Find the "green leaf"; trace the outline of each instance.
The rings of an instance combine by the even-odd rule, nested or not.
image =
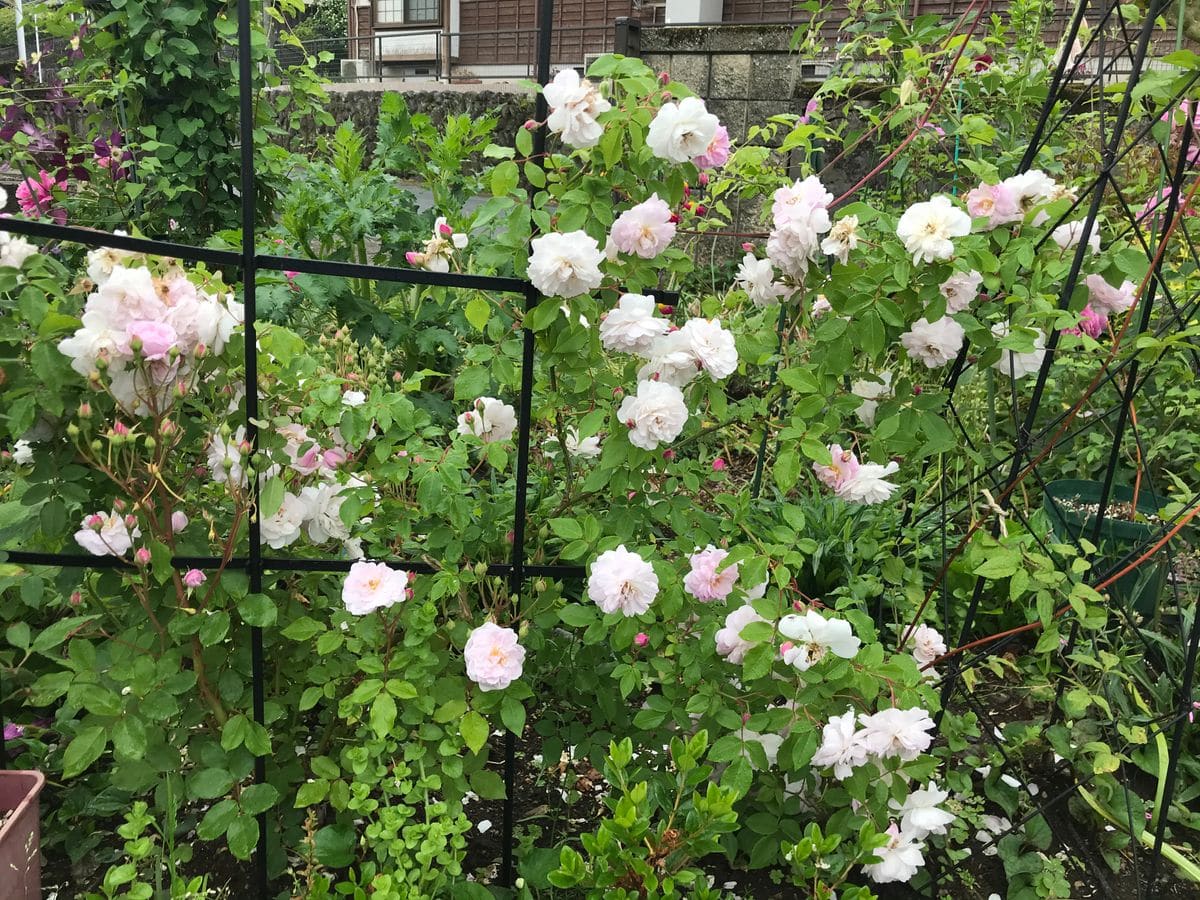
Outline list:
[[[223,609],[204,616],[199,631],[200,642],[205,646],[212,646],[222,641],[228,633],[230,622],[229,615]]]
[[[236,803],[231,799],[224,799],[213,805],[207,812],[197,827],[197,836],[202,840],[208,841],[217,839],[226,833],[229,826],[237,816],[238,810]]]
[[[493,170],[490,181],[490,185],[493,196],[503,196],[514,190],[519,182],[519,170],[515,162],[508,160],[502,162]]]
[[[778,487],[783,493],[787,493],[794,487],[798,480],[800,471],[800,458],[797,452],[793,450],[788,450],[779,454],[772,469],[772,475]]]
[[[976,568],[974,574],[991,579],[998,579],[1011,576],[1016,572],[1022,561],[1021,555],[1018,551],[1000,548],[989,553],[986,560]]]
[[[269,627],[275,623],[277,616],[277,610],[273,601],[264,594],[248,594],[238,602],[237,606],[239,614],[245,623],[254,627]]]
[[[464,715],[460,723],[460,732],[467,747],[474,753],[478,753],[483,747],[487,741],[489,733],[489,727],[485,718],[476,711],[472,710]]]
[[[370,714],[370,726],[379,738],[387,737],[393,731],[397,710],[396,702],[390,693],[382,692],[376,696],[372,704]]]
[[[549,525],[553,533],[558,537],[567,541],[579,540],[583,538],[583,531],[581,526],[576,520],[568,518],[554,518],[549,521]]]
[[[208,768],[198,772],[190,778],[188,785],[191,796],[196,799],[215,799],[226,795],[233,786],[234,778],[228,771],[218,768]]]
[[[469,782],[472,788],[481,798],[489,800],[499,800],[505,797],[505,784],[498,773],[483,768],[469,775]]]
[[[281,633],[286,638],[297,641],[305,641],[326,630],[324,625],[307,616],[301,616],[288,625]]]
[[[97,618],[97,614],[83,617],[71,617],[62,619],[39,631],[30,648],[33,653],[44,653],[59,646],[72,633],[78,630],[85,624]]]
[[[245,788],[241,793],[240,804],[243,810],[250,815],[257,815],[266,811],[275,805],[280,797],[278,790],[272,785],[268,783],[256,783]]]
[[[333,868],[344,868],[354,862],[355,854],[356,835],[353,826],[348,824],[333,824],[320,829],[314,836],[314,850],[318,862],[325,866]]]
[[[258,824],[253,817],[243,814],[238,814],[229,824],[226,832],[227,842],[230,850],[236,859],[246,860],[250,858],[258,842],[259,832]]]
[[[501,705],[501,719],[507,729],[515,735],[520,736],[524,730],[526,719],[526,713],[523,703],[511,694],[506,694]]]
[[[490,303],[482,297],[476,295],[466,304],[465,315],[468,322],[478,331],[482,332],[491,316],[492,309]]]
[[[104,751],[108,742],[105,727],[93,726],[80,730],[64,752],[62,778],[67,779],[77,776],[90,766]]]
[[[271,518],[281,508],[285,494],[285,487],[283,481],[278,477],[273,477],[263,485],[260,496],[259,515],[260,520]]]
[[[318,779],[301,785],[297,792],[293,808],[301,808],[316,805],[323,802],[329,793],[329,782],[324,779]]]
[[[750,649],[743,658],[743,680],[749,681],[762,677],[770,672],[776,653],[775,647],[771,644],[761,644]]]
[[[145,755],[147,742],[145,727],[141,720],[135,716],[127,715],[117,721],[113,727],[112,736],[113,749],[120,755],[130,759],[140,759]]]
[[[222,729],[221,744],[222,749],[230,751],[243,744],[249,731],[249,720],[241,713],[228,719]]]

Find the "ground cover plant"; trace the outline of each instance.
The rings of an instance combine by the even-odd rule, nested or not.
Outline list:
[[[283,272],[262,274],[256,336],[257,434],[246,429],[245,288],[219,266],[5,234],[0,245],[0,357],[5,395],[0,547],[87,554],[96,569],[9,564],[0,574],[5,741],[10,757],[53,778],[43,831],[48,852],[75,865],[68,890],[93,897],[245,895],[226,864],[251,859],[267,816],[267,869],[278,896],[795,896],[861,898],[940,889],[947,896],[1067,897],[1093,863],[1128,872],[1161,822],[1174,878],[1197,881],[1195,786],[1173,791],[1166,761],[1180,700],[1159,675],[1187,676],[1194,609],[1184,568],[1171,561],[1175,600],[1137,608],[1113,587],[1154,555],[1114,563],[1095,541],[1071,542],[1042,508],[1046,480],[1103,473],[1119,430],[1031,434],[1022,420],[1032,392],[1067,419],[1107,416],[1144,364],[1160,395],[1134,408],[1137,441],[1116,443],[1130,524],[1169,524],[1184,552],[1195,487],[1192,347],[1197,271],[1187,231],[1196,186],[1194,56],[1179,54],[1135,99],[1155,148],[1128,180],[1142,207],[1128,229],[1116,192],[1095,196],[1084,173],[1092,145],[1047,143],[1022,166],[1018,118],[996,129],[971,110],[938,126],[967,146],[955,184],[912,196],[938,166],[914,151],[913,181],[827,191],[828,144],[849,138],[817,112],[763,122],[737,141],[691,90],[635,60],[610,55],[543,86],[547,116],[505,136],[489,120],[432,127],[389,99],[371,161],[354,129],[341,127],[309,162],[268,150],[280,193],[266,242],[294,256],[528,279],[538,295]],[[895,100],[915,122],[890,163],[917,141],[950,82],[975,99],[1034,76],[1023,61],[979,57],[1000,47],[941,32],[896,87]],[[505,789],[504,732],[521,741],[524,790],[547,801],[521,816],[517,881],[502,886],[488,841]],[[1048,814],[1019,815],[1030,799],[1078,775],[1071,813],[1100,849],[1081,860]],[[15,194],[26,218],[71,221],[75,181],[29,174]],[[762,208],[753,230],[731,242],[725,281],[699,269],[692,243],[729,229],[733,202]],[[257,590],[243,570],[252,526],[274,558],[338,561],[328,572],[279,565]],[[533,574],[523,591],[494,569],[519,541],[530,567],[579,566],[580,578]],[[979,480],[1018,451],[1040,456],[1039,478]],[[417,165],[434,188],[435,209],[422,213],[394,176]],[[252,627],[262,629],[267,674],[262,722],[255,715]],[[531,409],[520,408],[525,340],[535,343]],[[1009,649],[959,669],[968,651],[1001,639]],[[1140,478],[1155,484],[1151,513],[1139,513]],[[528,501],[519,539],[512,521],[518,492]],[[1151,307],[1160,280],[1178,301]],[[1179,765],[1196,772],[1190,731]],[[109,141],[101,170],[124,164]],[[219,232],[212,247],[238,246],[235,232]]]

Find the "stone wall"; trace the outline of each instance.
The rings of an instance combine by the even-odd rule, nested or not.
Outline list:
[[[337,125],[350,120],[366,137],[369,147],[374,147],[382,95],[387,92],[399,92],[403,95],[411,113],[423,113],[429,115],[434,124],[440,126],[448,116],[466,114],[476,118],[491,114],[500,117],[495,136],[500,143],[508,142],[516,132],[533,114],[533,97],[528,91],[511,84],[473,85],[420,82],[391,81],[382,83],[336,84],[327,86],[329,99],[325,107]],[[310,118],[288,134],[288,149],[303,155],[311,152],[320,133],[329,133],[331,129],[317,126]]]

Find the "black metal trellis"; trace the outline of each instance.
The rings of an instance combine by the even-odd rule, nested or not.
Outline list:
[[[238,66],[241,172],[241,245],[239,251],[197,247],[167,241],[111,234],[82,227],[16,219],[7,220],[5,229],[24,236],[113,248],[223,267],[239,272],[243,287],[245,371],[245,428],[253,453],[258,450],[259,407],[256,326],[256,273],[289,270],[309,274],[522,295],[527,315],[541,302],[541,294],[524,278],[434,272],[380,265],[282,257],[258,253],[256,237],[254,143],[254,64],[252,52],[251,0],[238,0]],[[487,575],[507,578],[509,592],[519,603],[529,578],[544,576],[566,579],[585,578],[584,566],[528,564],[525,544],[535,353],[535,333],[523,326],[512,550],[509,563],[488,563]],[[274,557],[263,553],[258,513],[249,518],[248,555],[229,558],[210,556],[177,556],[171,561],[175,568],[226,568],[246,572],[251,593],[261,593],[265,572],[347,572],[353,560]],[[506,729],[503,744],[504,799],[500,884],[511,887],[514,877],[514,834],[515,736]],[[0,559],[24,565],[110,570],[131,567],[126,560],[80,554],[0,550]],[[255,722],[265,726],[265,665],[262,627],[251,626],[252,712]],[[544,85],[549,81],[554,0],[540,0],[537,52],[537,82]],[[259,836],[253,860],[253,887],[259,900],[269,897],[267,812],[258,815]],[[385,559],[380,561],[420,574],[436,572],[436,568],[421,561]],[[533,160],[541,160],[545,152],[545,128],[533,132]],[[254,782],[266,782],[267,757],[255,757]],[[548,111],[544,96],[536,95],[536,119],[544,120]],[[253,509],[258,509],[259,481],[251,478]],[[0,766],[8,765],[0,732]],[[3,701],[0,695],[0,730],[4,723]]]
[[[226,267],[241,273],[245,301],[246,427],[251,446],[258,448],[258,411],[255,290],[257,272],[289,270],[335,277],[366,278],[397,283],[500,292],[523,296],[526,313],[541,301],[538,292],[524,279],[444,273],[323,260],[295,259],[258,253],[256,243],[254,159],[254,69],[250,44],[251,0],[238,0],[242,241],[239,250],[220,250],[117,235],[43,222],[10,220],[6,230],[32,237],[104,246]],[[526,522],[535,353],[533,332],[524,328],[518,411],[519,422],[512,552],[508,562],[488,564],[488,575],[506,578],[510,594],[519,601],[531,577],[583,578],[583,566],[529,564],[526,560]],[[943,487],[938,506],[920,514],[910,505],[913,526],[939,511],[941,532],[971,507],[970,493],[981,484],[1011,487],[1043,441],[1050,439],[1065,413],[1036,429],[1047,374],[1057,349],[1057,333],[1053,334],[1024,418],[1016,423],[1018,440],[1013,452],[958,489]],[[1112,173],[1149,126],[1122,151],[1133,92],[1144,66],[1152,23],[1163,0],[1154,0],[1135,42],[1126,41],[1131,70],[1100,175],[1060,221],[1064,221],[1090,196],[1083,234],[1093,233],[1106,186],[1119,190]],[[251,591],[260,592],[266,572],[345,572],[353,564],[349,560],[288,558],[263,553],[257,518],[251,518],[248,554],[227,560],[217,557],[175,557],[177,568],[225,566],[248,573]],[[1058,439],[1063,443],[1116,417],[1118,421],[1104,480],[1111,487],[1131,402],[1139,392],[1139,363],[1132,355],[1110,367],[1102,383],[1116,386],[1118,374],[1126,377],[1121,402]],[[1149,723],[1164,734],[1170,730],[1172,740],[1166,798],[1173,794],[1200,641],[1199,615],[1186,639],[1184,677],[1177,685],[1178,704],[1163,721]],[[1046,140],[1082,101],[1079,97],[1056,119],[1056,109],[1069,79],[1064,52],[1053,76],[1049,93],[1020,169],[1029,169]],[[513,884],[515,737],[505,732],[503,770],[507,790],[503,810],[501,884]],[[113,570],[129,565],[122,560],[82,555],[11,551],[1,555],[18,564]],[[1137,333],[1148,331],[1156,286],[1168,300],[1172,316],[1159,332],[1196,314],[1200,299],[1186,297],[1177,308],[1158,262],[1144,298]],[[958,694],[978,706],[962,679],[961,671],[1014,642],[1012,637],[954,660],[946,671],[943,707]],[[265,697],[265,666],[262,629],[250,629],[254,719],[263,725]],[[548,81],[553,0],[539,0],[538,82]],[[267,816],[259,816],[259,844],[253,861],[257,896],[268,896]],[[1091,781],[1090,776],[1053,794],[1015,823],[1014,829],[1064,800]],[[1060,308],[1067,308],[1081,271],[1087,242],[1081,242],[1060,295]],[[960,644],[971,636],[984,587],[980,578],[961,627]],[[1113,16],[1126,28],[1118,3],[1100,0],[1101,22],[1089,44],[1097,41]],[[1161,214],[1163,236],[1175,217],[1182,175],[1177,171],[1172,195]],[[966,345],[946,379],[951,394],[970,364]],[[1080,0],[1063,46],[1069,46],[1077,36],[1090,3]],[[384,561],[420,574],[436,571],[424,562],[390,559]],[[545,152],[545,129],[534,131],[534,160]],[[266,779],[266,757],[255,758],[255,781]],[[1157,822],[1156,841],[1161,849],[1167,818],[1164,809]],[[1133,552],[1097,579],[1103,581],[1137,556]],[[1108,69],[1102,64],[1087,87],[1102,86]],[[946,504],[966,494],[964,508],[948,513]],[[536,118],[545,118],[545,101],[539,94]],[[952,402],[947,409],[961,430],[962,424]],[[1108,505],[1106,488],[1096,528]],[[1172,523],[1163,523],[1153,540],[1166,533]],[[1158,857],[1154,855],[1149,880],[1153,883]],[[1152,365],[1142,366],[1142,386]],[[1132,232],[1141,237],[1131,210]],[[1193,138],[1187,125],[1183,147]],[[1192,257],[1199,260],[1189,235]],[[1122,626],[1137,629],[1126,618]],[[1187,235],[1186,222],[1178,226]]]

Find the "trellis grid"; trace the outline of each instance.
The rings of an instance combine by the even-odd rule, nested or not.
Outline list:
[[[1180,234],[1198,271],[1200,259],[1179,203],[1186,177],[1188,148],[1198,140],[1188,115],[1174,166],[1160,146],[1163,168],[1171,172],[1171,194],[1153,218],[1158,228],[1149,241],[1115,178],[1116,169],[1148,134],[1161,109],[1127,141],[1135,92],[1146,64],[1155,20],[1169,0],[1152,0],[1141,25],[1131,27],[1118,0],[1078,0],[1063,46],[1074,44],[1088,11],[1100,15],[1083,52],[1098,50],[1096,71],[1082,84],[1068,68],[1068,53],[1061,54],[1020,170],[1029,170],[1050,137],[1119,71],[1127,80],[1110,126],[1101,112],[1102,170],[1057,224],[1067,221],[1086,201],[1083,235],[1089,235],[1096,226],[1106,190],[1112,190],[1129,224],[1122,236],[1132,235],[1152,261],[1131,334],[1165,334],[1186,324],[1200,312],[1200,290],[1185,298],[1174,295],[1162,268],[1170,238]],[[30,237],[107,247],[213,265],[240,272],[245,310],[245,426],[252,448],[257,452],[259,411],[255,297],[257,272],[289,270],[308,274],[521,295],[527,314],[543,299],[526,279],[434,272],[377,265],[273,256],[257,252],[254,163],[254,66],[251,53],[251,1],[238,0],[242,239],[240,251],[210,249],[35,221],[8,220],[6,230]],[[997,512],[1028,522],[1009,499],[1027,476],[1044,485],[1036,467],[1053,449],[1115,419],[1099,507],[1091,535],[1094,543],[1106,516],[1125,434],[1130,429],[1146,464],[1148,460],[1130,413],[1136,401],[1154,402],[1144,390],[1159,360],[1143,365],[1136,355],[1105,364],[1087,396],[1071,409],[1039,422],[1042,400],[1060,336],[1056,330],[1048,336],[1045,356],[1022,417],[1014,379],[1011,412],[1017,440],[1013,451],[962,483],[948,489],[944,470],[938,501],[922,511],[910,501],[902,523],[941,538],[942,571],[930,589],[926,604],[938,593],[947,625],[955,619],[944,578],[954,555],[945,542],[951,524],[971,515],[981,486],[995,492]],[[523,328],[512,548],[509,561],[489,563],[488,575],[507,578],[509,592],[520,600],[529,578],[542,576],[579,580],[587,574],[582,566],[528,564],[525,543],[535,352],[534,332]],[[943,674],[942,709],[957,697],[977,712],[1006,761],[1003,743],[993,736],[993,719],[963,679],[964,671],[1013,644],[1024,628],[982,643],[972,640],[986,579],[978,577],[958,632],[959,649]],[[1172,802],[1194,690],[1194,673],[1200,642],[1200,616],[1194,616],[1182,644],[1185,662],[1178,679],[1168,672],[1177,704],[1140,724],[1171,738],[1164,796]],[[258,516],[251,516],[246,556],[174,558],[176,568],[224,566],[247,573],[251,592],[260,593],[267,572],[346,572],[352,560],[291,558],[263,554]],[[514,874],[514,828],[515,738],[506,730],[503,743],[504,799],[500,883],[511,886]],[[1165,547],[1200,501],[1197,494],[1149,540],[1093,579],[1101,590],[1150,551]],[[121,559],[14,550],[0,553],[13,563],[85,569],[125,567]],[[250,627],[254,721],[264,725],[265,671],[262,628]],[[954,390],[972,362],[965,343],[945,380],[947,416],[969,445],[973,439],[954,403]],[[1149,874],[1138,879],[1140,897],[1153,897],[1168,816],[1157,815]],[[252,864],[257,897],[268,897],[266,812],[258,816],[259,840]],[[1061,803],[1092,781],[1088,776],[1031,805],[1013,830]],[[1088,244],[1080,240],[1057,304],[1065,311],[1080,280]],[[1075,425],[1084,401],[1109,385],[1119,388],[1118,402]],[[550,75],[552,29],[544,24],[537,34],[537,82],[546,84]],[[1147,641],[1128,611],[1114,606],[1122,628]],[[382,559],[416,573],[432,573],[435,567],[420,561]],[[534,131],[532,159],[545,156],[545,128]],[[754,481],[756,494],[769,444],[764,432]],[[948,870],[934,862],[929,890],[934,895]],[[539,0],[541,23],[553,22],[554,0]],[[267,758],[255,757],[255,782],[265,782]],[[1195,83],[1197,74],[1164,107],[1170,112]],[[1153,322],[1159,292],[1170,311]],[[1080,636],[1074,624],[1063,657],[1070,654]],[[545,120],[546,102],[538,94],[535,118]],[[1179,583],[1172,581],[1176,604],[1182,607]],[[1117,48],[1112,53],[1106,43],[1115,32]],[[7,763],[0,735],[0,764]],[[1058,558],[1039,536],[1044,552]],[[1070,89],[1078,93],[1063,107]],[[260,485],[254,479],[254,507]]]

